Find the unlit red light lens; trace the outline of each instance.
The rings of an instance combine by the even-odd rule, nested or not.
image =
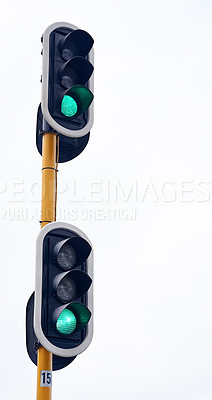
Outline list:
[[[64,270],[70,269],[75,265],[77,257],[76,250],[75,252],[74,248],[67,243],[65,243],[61,248],[57,256],[57,262],[61,268],[66,269]]]

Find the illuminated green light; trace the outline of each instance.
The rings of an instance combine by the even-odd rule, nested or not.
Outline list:
[[[76,318],[74,314],[74,313],[67,309],[64,309],[59,316],[56,323],[56,328],[60,333],[65,334],[70,334],[75,330],[77,322],[76,323]]]
[[[65,95],[62,100],[61,105],[61,111],[65,116],[70,117],[74,116],[77,112],[78,108],[77,104],[73,97],[71,97],[67,95]]]

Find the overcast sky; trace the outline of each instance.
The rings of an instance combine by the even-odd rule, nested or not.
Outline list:
[[[66,21],[86,30],[95,38],[95,120],[89,144],[81,155],[71,162],[59,165],[58,184],[58,220],[69,222],[84,231],[93,243],[95,255],[95,296],[94,337],[90,347],[68,367],[53,374],[53,400],[65,399],[76,400],[208,400],[212,398],[211,372],[212,368],[212,180],[212,3],[208,0],[159,0],[59,1],[49,0],[32,2],[12,0],[4,3],[1,13],[0,35],[1,45],[1,97],[0,196],[1,284],[0,295],[1,313],[0,336],[0,396],[2,400],[35,399],[36,387],[36,368],[27,355],[25,345],[25,309],[27,301],[34,289],[35,259],[35,241],[40,228],[41,158],[35,146],[36,112],[40,101],[41,49],[40,37],[47,26],[54,22]]]

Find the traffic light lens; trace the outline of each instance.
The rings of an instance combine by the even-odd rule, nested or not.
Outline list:
[[[77,290],[75,282],[67,276],[65,276],[61,281],[58,286],[57,289],[57,295],[59,298],[60,299],[66,303],[72,301],[76,296]]]
[[[78,107],[76,102],[73,97],[71,97],[67,95],[65,95],[62,100],[61,106],[61,110],[62,114],[63,114],[68,117],[72,117],[77,113]]]
[[[56,323],[56,328],[60,333],[65,334],[70,334],[75,330],[77,323],[74,313],[67,309],[64,309],[59,316]]]
[[[75,265],[77,258],[76,252],[73,247],[68,244],[69,243],[65,243],[61,248],[57,256],[57,262],[61,268],[65,269],[66,270],[70,269]]]

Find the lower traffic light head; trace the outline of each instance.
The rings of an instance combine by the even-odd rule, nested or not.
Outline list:
[[[35,333],[42,346],[54,354],[61,357],[70,357],[75,356],[85,350],[88,346],[92,338],[93,300],[92,290],[93,268],[93,260],[91,243],[81,230],[66,223],[53,222],[45,226],[38,235],[37,242],[35,303],[34,326]]]

